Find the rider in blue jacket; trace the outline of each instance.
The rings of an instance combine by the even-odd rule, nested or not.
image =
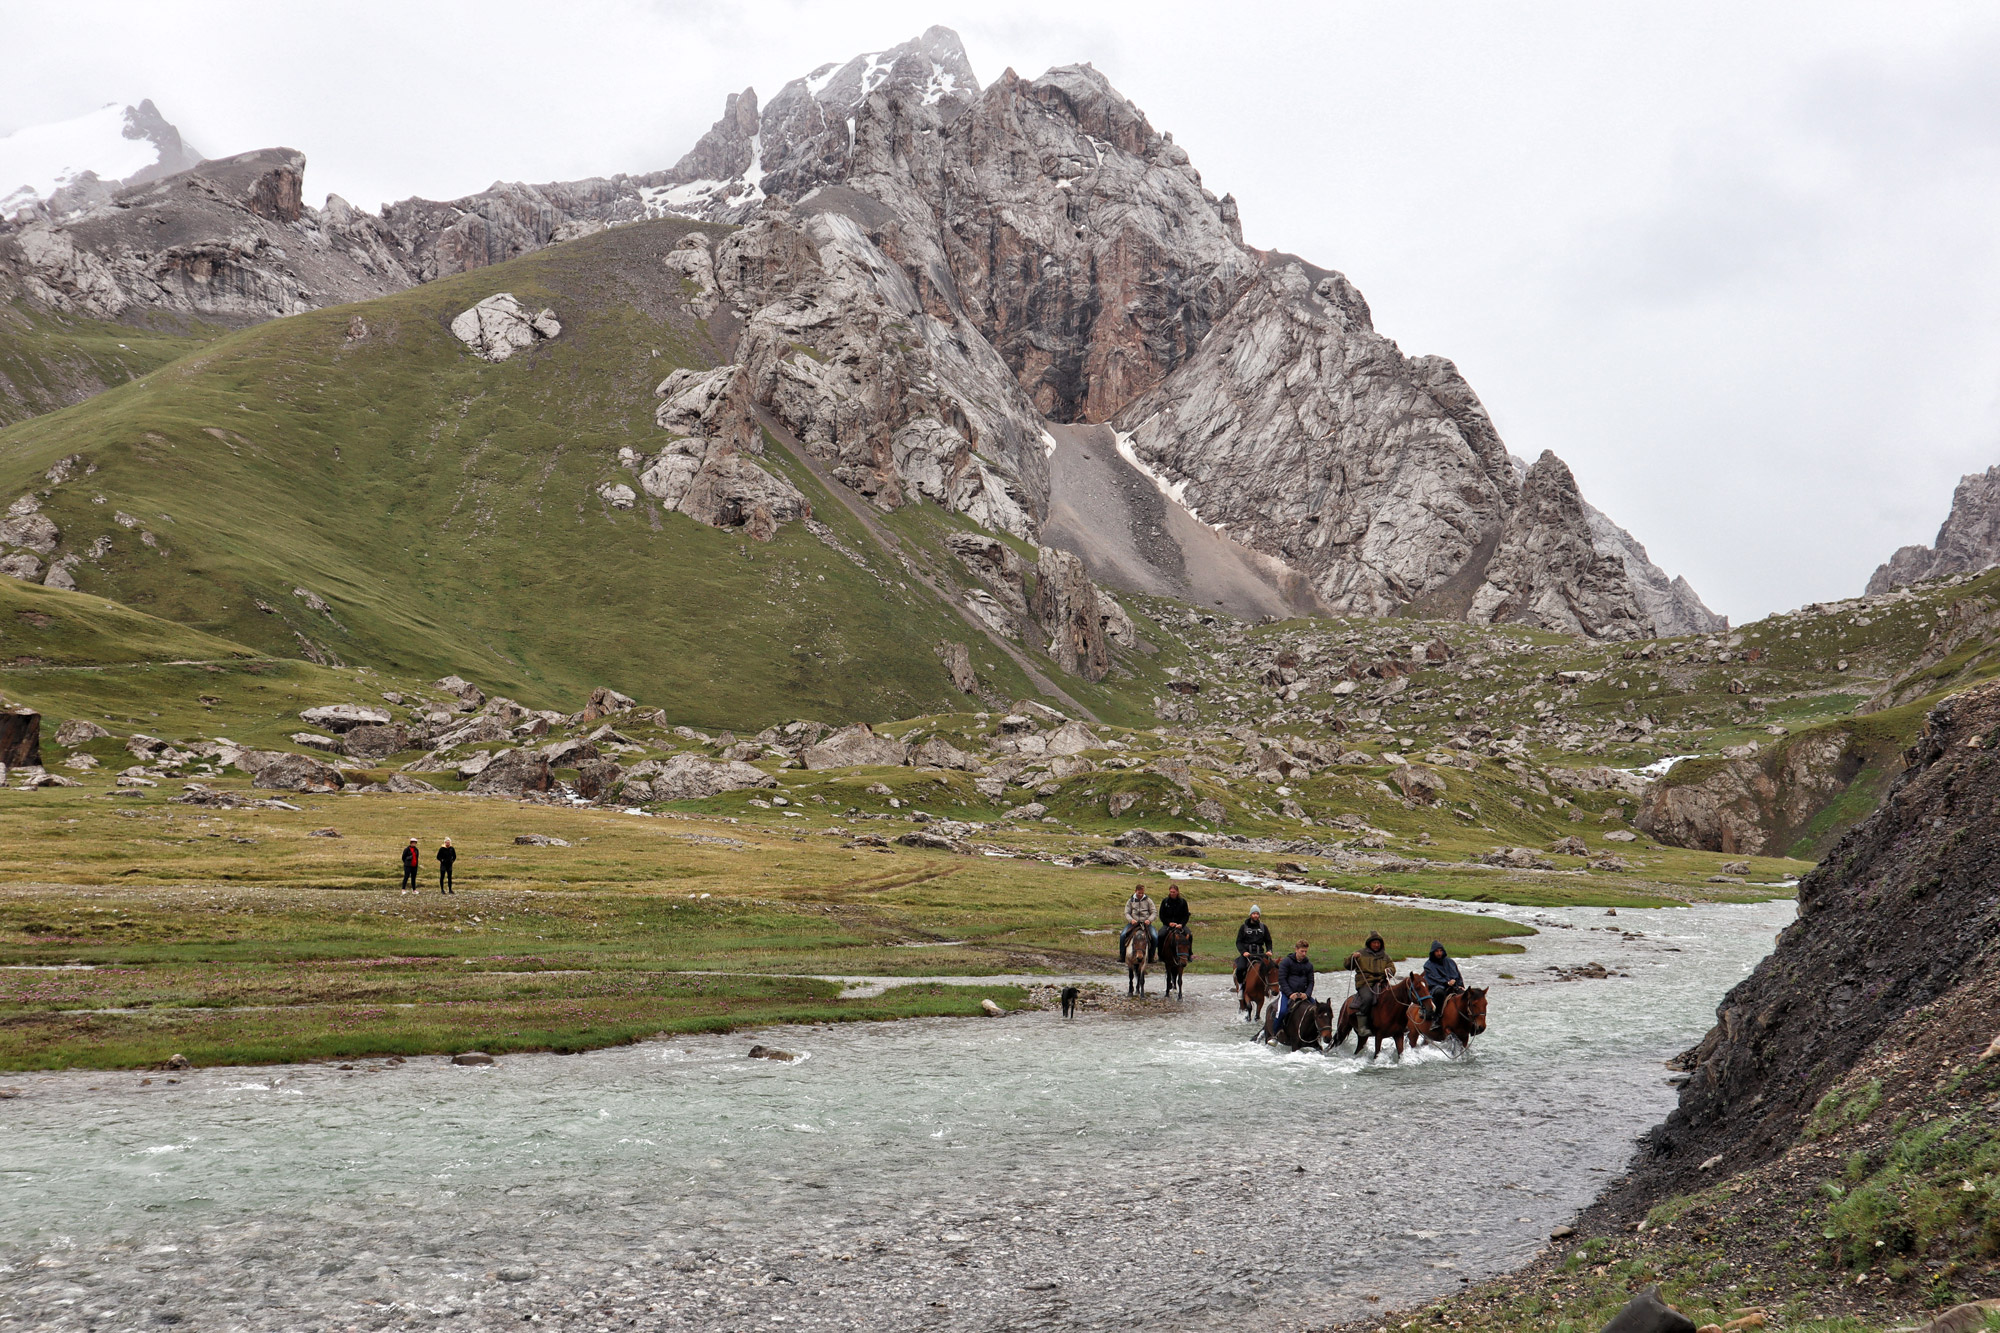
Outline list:
[[[1442,1004],[1449,995],[1466,989],[1457,964],[1450,958],[1444,945],[1438,941],[1433,941],[1423,971],[1428,996],[1424,1002],[1425,1017],[1433,1026],[1437,1023]]]

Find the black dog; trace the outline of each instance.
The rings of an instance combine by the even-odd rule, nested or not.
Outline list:
[[[1079,995],[1079,988],[1074,985],[1061,989],[1061,1012],[1063,1017],[1068,1018],[1074,1017]]]

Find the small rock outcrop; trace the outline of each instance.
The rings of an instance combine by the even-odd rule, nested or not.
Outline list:
[[[799,757],[806,769],[822,769],[864,766],[899,766],[906,762],[907,749],[900,741],[876,733],[864,722],[834,732],[818,743],[805,749]]]
[[[681,753],[663,762],[648,760],[635,765],[624,775],[619,794],[627,802],[640,803],[705,799],[728,791],[776,787],[776,778],[747,763],[713,759],[690,753]]]
[[[499,362],[507,360],[517,351],[529,348],[541,341],[552,340],[561,334],[561,326],[552,310],[546,308],[531,314],[511,292],[501,292],[485,298],[456,317],[451,324],[451,332],[475,354],[488,361]]]
[[[307,756],[289,752],[244,750],[239,753],[234,764],[252,774],[252,787],[305,792],[332,792],[341,790],[346,781],[338,769]]]
[[[366,705],[344,703],[318,706],[304,710],[299,716],[306,724],[339,734],[364,726],[383,726],[391,723],[393,719],[387,710]]]
[[[475,794],[519,796],[545,793],[553,789],[554,781],[549,760],[538,751],[522,748],[498,752],[470,781],[466,790]]]

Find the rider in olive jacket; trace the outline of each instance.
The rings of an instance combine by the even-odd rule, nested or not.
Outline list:
[[[1273,945],[1273,938],[1269,929],[1262,921],[1259,908],[1253,905],[1247,918],[1237,933],[1236,944],[1238,955],[1235,966],[1234,988],[1242,987],[1251,957],[1269,953]]]

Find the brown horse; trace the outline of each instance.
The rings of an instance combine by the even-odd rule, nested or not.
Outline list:
[[[1128,996],[1145,996],[1150,938],[1150,931],[1142,924],[1131,931],[1124,948],[1124,958],[1128,973]]]
[[[1487,988],[1476,988],[1447,996],[1440,1008],[1438,1022],[1434,1025],[1424,1021],[1421,1003],[1411,1003],[1406,1017],[1413,1048],[1419,1037],[1441,1045],[1440,1037],[1457,1041],[1461,1049],[1469,1049],[1470,1039],[1486,1030]]]
[[[1164,994],[1181,998],[1183,993],[1183,976],[1191,959],[1192,947],[1192,934],[1184,924],[1174,923],[1163,929],[1159,945],[1159,952],[1165,968]]]
[[[1264,1004],[1276,995],[1278,982],[1279,966],[1275,958],[1265,955],[1251,959],[1245,973],[1243,985],[1239,994],[1239,1009],[1246,1022],[1262,1022]]]
[[[1358,994],[1349,996],[1342,1006],[1339,1024],[1331,1044],[1340,1047],[1350,1031],[1356,1033],[1356,1054],[1361,1053],[1370,1036],[1375,1042],[1373,1056],[1379,1056],[1383,1040],[1393,1040],[1398,1057],[1403,1051],[1409,1011],[1413,1002],[1424,994],[1421,981],[1414,974],[1379,989],[1366,1015],[1357,1015]],[[1367,1031],[1355,1020],[1365,1016]]]

